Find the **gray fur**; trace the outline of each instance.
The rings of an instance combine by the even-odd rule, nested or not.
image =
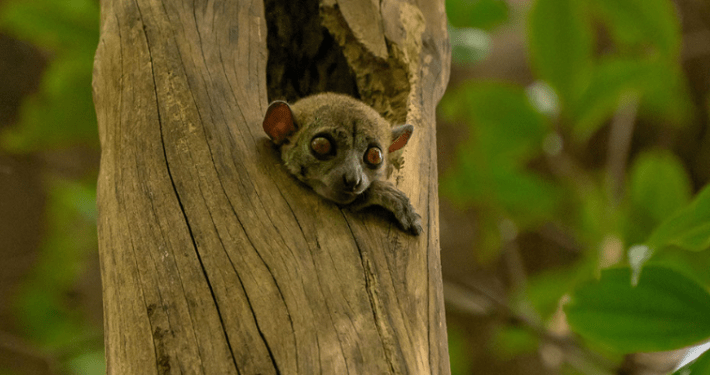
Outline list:
[[[372,108],[353,98],[341,94],[323,93],[304,98],[287,107],[284,102],[272,102],[264,119],[264,129],[274,142],[280,146],[281,156],[287,170],[322,196],[341,205],[349,205],[352,209],[357,210],[373,205],[381,206],[393,213],[399,224],[404,230],[416,235],[422,232],[420,216],[415,212],[407,196],[386,180],[390,152],[404,146],[413,130],[412,125],[402,125],[394,128]],[[321,136],[329,141],[319,141],[333,147],[327,155],[322,155],[312,149],[312,140]],[[378,148],[382,162],[376,166],[366,160],[377,160],[378,150],[368,151],[372,147]],[[373,155],[373,159],[368,159],[368,155]]]

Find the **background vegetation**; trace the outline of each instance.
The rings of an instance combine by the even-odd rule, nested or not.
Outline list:
[[[538,354],[544,368],[570,374],[669,373],[682,352],[669,353],[664,364],[649,364],[628,353],[676,350],[710,340],[710,188],[706,188],[710,166],[707,120],[708,93],[707,70],[689,82],[687,65],[695,59],[707,59],[708,35],[695,46],[691,40],[693,16],[701,19],[699,29],[707,30],[707,2],[660,0],[535,0],[528,4],[492,0],[447,1],[455,65],[484,65],[468,80],[453,76],[450,88],[439,108],[444,124],[465,127],[467,140],[455,146],[441,177],[441,194],[452,203],[455,211],[472,214],[474,261],[484,269],[499,268],[491,284],[459,275],[456,286],[471,293],[448,293],[448,305],[476,304],[479,310],[459,308],[459,315],[490,316],[499,318],[486,346],[503,358],[530,353]],[[485,63],[506,39],[495,36],[518,29],[525,59],[524,73],[485,71]],[[455,373],[479,373],[463,342],[452,341],[452,364]],[[710,353],[677,373],[710,374]],[[682,26],[679,9],[701,12],[687,17]],[[451,318],[450,331],[462,324],[460,316]],[[512,53],[495,58],[516,58]]]
[[[1,297],[0,308],[8,311],[11,319],[0,324],[0,374],[98,374],[105,373],[100,303],[100,283],[98,277],[95,194],[99,147],[96,121],[91,92],[93,56],[98,42],[99,20],[99,4],[92,0],[44,0],[40,1],[0,1],[0,29],[7,37],[20,41],[13,46],[20,49],[36,49],[34,54],[22,61],[4,61],[2,83],[10,83],[8,76],[19,69],[11,69],[12,64],[23,64],[41,59],[45,64],[36,91],[24,97],[19,107],[5,109],[12,114],[8,123],[0,129],[0,151],[12,166],[19,160],[21,164],[0,175],[0,184],[19,187],[4,201],[0,216],[12,215],[10,211],[27,209],[14,206],[12,202],[31,192],[22,189],[29,179],[35,181],[42,188],[27,200],[42,201],[39,232],[25,234],[41,236],[36,248],[21,248],[10,241],[0,241],[0,256],[7,260],[2,268],[20,267],[24,271],[16,277],[2,277],[2,283],[10,289]],[[1,232],[21,231],[28,223],[11,222]],[[11,96],[11,87],[2,91]],[[28,168],[30,176],[19,168]],[[36,80],[33,76],[19,79]]]
[[[440,106],[439,136],[442,250],[453,374],[612,374],[671,373],[684,351],[644,355],[630,353],[678,350],[710,340],[710,192],[710,134],[707,127],[710,81],[710,4],[701,0],[447,0],[454,63],[450,88]],[[33,50],[26,55],[45,64],[38,86],[18,107],[7,105],[0,128],[0,181],[18,187],[1,200],[0,216],[11,217],[12,202],[37,201],[41,224],[33,234],[41,240],[25,245],[0,241],[0,256],[8,260],[0,269],[20,268],[2,279],[0,294],[0,321],[0,374],[99,374],[104,372],[95,224],[95,181],[98,170],[98,140],[91,96],[92,61],[98,38],[98,3],[93,0],[0,1],[0,31],[14,43],[0,45]],[[710,375],[710,353],[676,373]],[[6,77],[21,60],[3,60],[1,77]],[[30,224],[8,220],[2,231],[18,231]],[[28,181],[38,181],[39,190],[23,189]],[[0,90],[8,98],[13,87]]]

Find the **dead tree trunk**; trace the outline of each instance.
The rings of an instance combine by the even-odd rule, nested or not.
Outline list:
[[[212,374],[449,374],[440,264],[434,109],[447,83],[449,53],[443,0],[320,0],[316,20],[326,28],[359,96],[392,121],[413,123],[416,135],[404,151],[405,166],[392,177],[422,215],[425,233],[416,238],[400,231],[394,224],[372,212],[352,213],[318,197],[283,171],[260,126],[270,95],[293,96],[305,89],[281,80],[278,61],[270,67],[272,93],[267,93],[267,28],[263,0],[211,1],[101,0],[101,37],[95,61],[94,96],[101,136],[102,157],[99,181],[99,236],[104,299],[107,374],[199,373]],[[327,70],[307,91],[330,88],[335,76]],[[329,49],[312,58],[333,55]]]

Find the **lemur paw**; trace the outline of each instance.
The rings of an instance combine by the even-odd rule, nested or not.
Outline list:
[[[369,206],[376,205],[380,206],[391,212],[397,221],[401,229],[414,235],[419,235],[422,231],[421,215],[417,214],[409,199],[404,193],[388,183],[380,181],[376,181],[363,195],[363,197],[357,201],[350,207],[356,211]]]
[[[416,213],[413,207],[405,196],[406,201],[403,201],[403,207],[395,213],[395,215],[402,229],[414,235],[418,236],[424,230],[422,229],[421,216],[417,213]]]

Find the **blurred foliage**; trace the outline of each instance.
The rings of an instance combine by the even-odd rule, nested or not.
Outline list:
[[[489,344],[491,352],[501,359],[506,360],[522,354],[535,352],[539,344],[539,338],[529,331],[522,328],[510,326],[500,326]]]
[[[39,92],[24,101],[20,111],[20,119],[16,126],[0,134],[0,146],[8,152],[27,153],[44,149],[52,149],[80,144],[96,147],[98,139],[96,117],[93,106],[91,87],[94,54],[98,41],[99,29],[99,3],[92,0],[58,0],[24,1],[4,1],[0,14],[0,27],[5,33],[29,42],[45,51],[50,56],[50,62],[43,77]]]
[[[659,224],[669,215],[689,203],[691,195],[691,181],[680,160],[673,154],[665,150],[649,150],[641,153],[637,156],[629,172],[628,197],[629,208],[625,231],[627,235],[627,243],[641,243],[651,234],[651,230]]]
[[[572,331],[602,354],[678,348],[710,339],[710,188],[695,189],[684,165],[670,149],[649,148],[627,155],[629,167],[619,181],[605,166],[588,166],[576,159],[628,107],[650,126],[673,130],[693,122],[694,108],[680,64],[681,28],[671,0],[533,0],[527,19],[527,43],[531,67],[538,81],[525,88],[509,82],[469,82],[447,93],[439,108],[445,121],[467,124],[470,136],[456,151],[456,165],[441,176],[441,193],[461,207],[475,209],[479,216],[476,253],[483,262],[495,259],[505,245],[550,224],[573,239],[581,254],[573,264],[532,275],[510,304],[525,313],[528,306],[542,325],[551,324],[562,301],[569,297],[565,310]],[[18,124],[0,134],[0,146],[7,152],[26,154],[77,146],[98,147],[96,122],[91,97],[92,61],[98,38],[99,3],[91,0],[4,1],[0,13],[0,30],[39,47],[51,58],[39,91],[23,103]],[[104,373],[103,350],[90,344],[101,328],[89,326],[81,312],[68,305],[65,297],[82,273],[88,254],[95,249],[95,183],[47,175],[47,229],[38,264],[23,287],[15,306],[29,337],[42,348],[61,357],[65,372],[79,374]],[[513,17],[504,0],[446,0],[454,62],[460,64],[478,63],[487,57],[492,43],[489,33]],[[501,326],[491,344],[502,358],[536,350],[537,337],[519,327]],[[450,348],[453,374],[469,374],[475,366],[466,356],[466,340],[452,324]],[[706,353],[678,374],[708,374],[710,354]],[[605,252],[619,242],[627,254],[620,259],[604,263]],[[626,187],[621,197],[614,194],[613,183]],[[602,30],[609,43],[599,43]],[[584,373],[568,367],[565,373]]]
[[[687,250],[694,251],[704,251],[710,247],[710,185],[701,191],[697,196],[692,203],[675,214],[671,216],[657,227],[650,236],[646,244],[652,249],[661,249],[665,247],[676,247]]]
[[[18,123],[0,134],[0,148],[9,153],[30,155],[53,150],[68,150],[76,146],[98,150],[97,124],[92,99],[91,86],[93,57],[98,40],[99,22],[99,3],[93,0],[54,0],[32,1],[11,0],[3,2],[0,11],[0,31],[34,45],[48,56],[49,60],[39,91],[22,101]],[[87,323],[85,312],[72,303],[71,295],[86,268],[87,261],[95,254],[97,241],[96,220],[95,171],[88,171],[85,177],[72,179],[47,169],[44,178],[47,197],[45,211],[46,228],[36,265],[19,290],[14,306],[17,318],[29,339],[60,364],[63,374],[105,374],[103,354],[102,327]]]
[[[508,17],[508,7],[505,1],[501,0],[471,0],[467,1],[446,1],[445,3],[449,24],[454,27],[461,28],[463,27],[489,30],[498,25],[506,21]]]
[[[619,352],[647,352],[677,349],[700,342],[710,337],[710,296],[704,288],[694,281],[671,269],[655,266],[648,266],[644,270],[639,281],[635,286],[630,283],[631,271],[627,268],[615,268],[604,270],[598,280],[584,284],[576,290],[571,301],[567,304],[565,310],[569,324],[581,335],[602,343]]]
[[[465,375],[470,374],[473,368],[473,361],[469,358],[465,348],[469,346],[466,341],[467,337],[462,333],[462,329],[452,322],[448,327],[449,333],[449,337],[448,337],[450,348],[449,347],[450,356],[454,358],[460,359],[451,363],[451,375]]]
[[[562,304],[569,325],[587,347],[615,361],[624,353],[677,349],[710,340],[710,189],[693,186],[687,168],[671,149],[660,148],[661,141],[635,150],[630,147],[637,122],[672,133],[694,121],[695,108],[680,64],[681,28],[674,4],[669,0],[531,0],[526,20],[529,64],[537,81],[527,87],[508,82],[467,81],[447,92],[438,109],[444,121],[466,125],[469,137],[457,148],[454,166],[441,173],[441,194],[453,203],[476,213],[476,255],[483,264],[496,260],[505,246],[517,242],[524,233],[536,233],[551,227],[572,241],[580,256],[573,263],[531,275],[510,302],[513,309],[543,326],[551,325]],[[509,12],[497,1],[447,0],[454,64],[474,64],[484,59],[493,41],[487,33],[509,20]],[[494,345],[511,354],[539,345],[517,333],[517,327],[502,327]],[[609,149],[606,164],[598,165],[582,159],[606,136],[610,144],[629,150],[620,160],[612,155],[616,150]],[[708,352],[681,374],[706,374],[710,356]],[[456,367],[461,351],[461,340],[452,341],[452,366]],[[586,373],[583,367],[565,367],[565,373]],[[471,49],[482,45],[467,39],[487,40],[485,48]]]
[[[445,1],[446,11],[449,22],[449,34],[452,41],[452,59],[455,63],[462,64],[479,62],[486,57],[490,48],[490,38],[486,31],[491,29],[505,21],[508,16],[508,6],[504,0],[468,0],[466,1]]]
[[[60,350],[66,347],[72,347],[74,342],[84,336],[96,335],[95,329],[86,326],[80,312],[65,304],[65,294],[73,288],[75,282],[84,270],[86,259],[96,248],[96,223],[95,191],[90,184],[66,180],[58,180],[49,183],[46,213],[51,222],[43,240],[36,266],[23,287],[17,305],[17,315],[29,338],[50,350]]]
[[[449,33],[451,40],[459,41],[452,45],[452,60],[456,63],[462,64],[479,62],[486,58],[489,52],[491,42],[488,33],[480,29],[468,28],[457,28],[449,26]]]

